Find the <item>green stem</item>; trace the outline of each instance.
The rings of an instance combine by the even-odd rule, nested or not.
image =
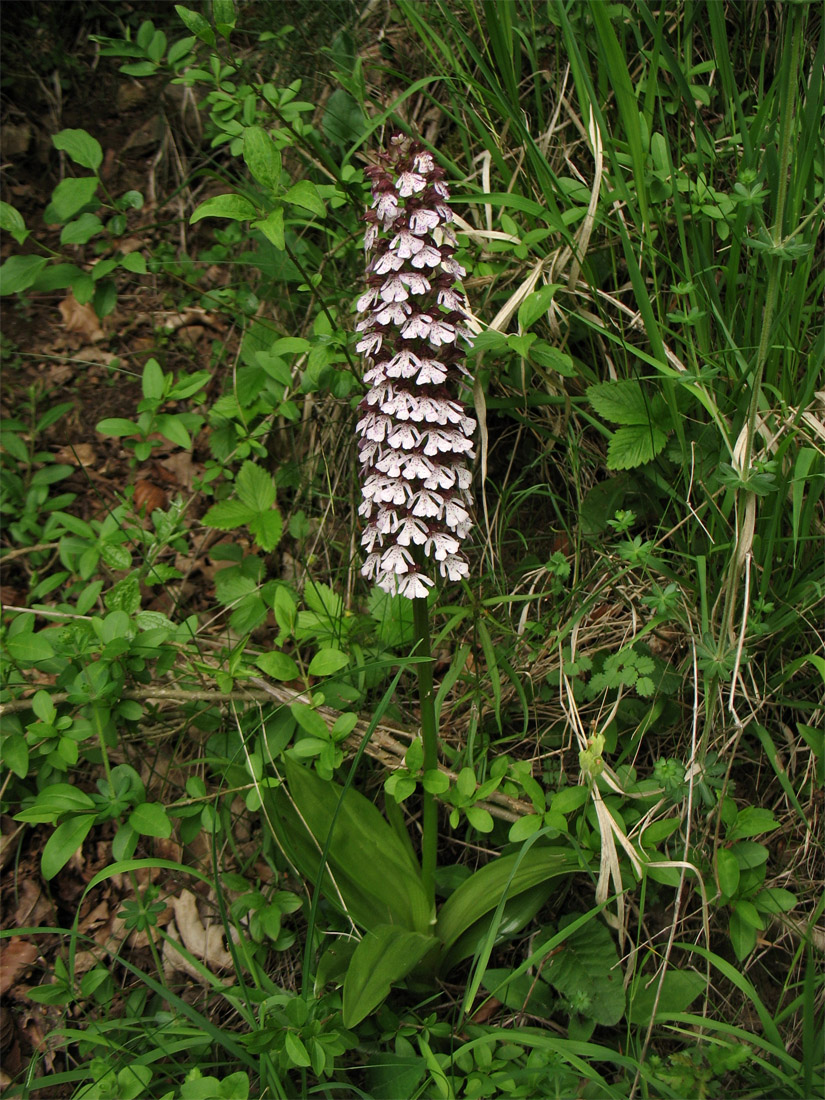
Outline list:
[[[437,768],[438,760],[438,732],[435,712],[428,607],[426,598],[412,600],[415,637],[415,654],[420,660],[417,667],[424,772]],[[437,862],[438,831],[437,804],[433,795],[423,790],[421,866],[423,883],[433,909],[435,901],[435,870]]]

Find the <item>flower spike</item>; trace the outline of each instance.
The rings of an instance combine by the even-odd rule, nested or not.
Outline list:
[[[358,426],[363,502],[358,512],[367,520],[361,542],[367,556],[361,572],[387,592],[421,600],[435,582],[421,569],[422,559],[431,559],[441,576],[455,582],[468,575],[469,567],[459,545],[470,531],[472,436],[477,425],[455,398],[453,388],[467,371],[463,363],[472,338],[462,319],[467,316],[466,298],[457,281],[466,273],[454,257],[456,246],[443,171],[424,147],[400,135],[392,138],[391,147],[367,173],[372,181],[372,203],[366,215],[367,290],[358,298],[357,350],[365,355],[365,379],[372,387],[361,403]]]

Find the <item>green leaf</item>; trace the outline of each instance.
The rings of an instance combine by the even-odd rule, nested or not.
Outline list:
[[[291,712],[301,728],[312,736],[327,741],[331,738],[325,718],[318,711],[306,704],[296,701],[290,705]]]
[[[75,816],[59,825],[46,842],[41,857],[41,871],[45,880],[50,880],[62,869],[72,856],[81,846],[88,835],[94,823],[94,814],[85,814],[81,816]]]
[[[144,398],[158,400],[163,397],[164,391],[164,374],[158,362],[154,358],[150,358],[145,364],[142,376],[142,393]]]
[[[132,554],[130,549],[123,544],[110,539],[108,539],[100,543],[100,550],[102,558],[106,565],[115,570],[126,570],[131,568],[132,560]]]
[[[84,130],[80,129],[67,129],[53,135],[52,141],[56,149],[66,152],[73,161],[80,166],[96,172],[102,163],[103,157],[102,149],[98,141]]]
[[[478,831],[485,834],[492,832],[494,826],[494,822],[490,813],[482,807],[476,806],[469,806],[464,810],[470,825]]]
[[[320,217],[324,217],[326,213],[326,207],[317,190],[316,186],[308,180],[300,180],[289,188],[283,196],[284,201],[310,211]]]
[[[650,461],[664,448],[667,442],[666,432],[651,424],[618,428],[610,439],[607,456],[607,465],[609,470],[622,470],[634,468]]]
[[[224,195],[214,196],[207,199],[197,207],[190,217],[190,224],[194,224],[206,217],[221,217],[238,221],[250,220],[257,217],[257,211],[251,202],[246,198],[237,194],[229,193]]]
[[[22,292],[30,287],[47,264],[47,258],[30,255],[22,256],[14,254],[0,266],[0,296]]]
[[[278,205],[265,219],[254,221],[251,227],[255,229],[259,229],[275,248],[281,251],[285,250],[284,221],[284,211],[282,206]]]
[[[131,252],[121,258],[120,263],[121,268],[135,274],[147,274],[147,269],[146,260],[142,253],[138,252]]]
[[[556,876],[582,870],[582,863],[577,855],[561,849],[552,849],[535,846],[521,856],[519,852],[502,856],[476,871],[453,892],[441,908],[437,921],[437,932],[445,946],[446,958],[449,964],[451,947],[480,921],[491,916],[505,891],[510,898],[546,883]]]
[[[224,531],[233,530],[246,525],[255,514],[248,506],[237,500],[228,500],[219,502],[212,506],[204,516],[202,521],[205,526]]]
[[[2,759],[4,765],[21,779],[25,779],[28,773],[29,759],[29,751],[25,738],[19,733],[13,732],[4,736],[2,740]]]
[[[135,422],[122,418],[106,418],[97,423],[96,427],[96,431],[104,435],[109,435],[119,437],[134,435],[139,433],[139,427]]]
[[[212,7],[212,16],[219,31],[225,38],[229,38],[230,32],[234,28],[236,20],[235,9],[233,0],[213,0]]]
[[[310,663],[308,670],[310,675],[319,676],[327,676],[332,675],[349,664],[349,657],[339,650],[332,648],[323,648],[317,652]]]
[[[254,662],[264,673],[273,679],[281,681],[290,681],[299,679],[300,675],[298,666],[292,657],[280,651],[273,651],[259,655]]]
[[[518,310],[518,322],[521,329],[528,331],[538,319],[547,312],[560,285],[561,284],[547,284],[529,294],[524,300]]]
[[[43,632],[38,633],[20,634],[7,638],[5,644],[5,650],[8,657],[13,661],[25,667],[34,665],[54,657],[54,651],[50,641]]]
[[[642,979],[637,983],[635,993],[628,1007],[627,1018],[630,1023],[644,1027],[649,1026],[651,1022],[659,1022],[675,1014],[685,1012],[693,1001],[704,992],[707,986],[705,978],[694,971],[677,969],[671,967],[666,972],[659,991],[659,979],[648,982]],[[651,1019],[658,992],[659,998],[656,1007],[655,1021]]]
[[[731,915],[729,925],[729,931],[731,943],[737,958],[741,963],[752,952],[756,945],[757,939],[757,929],[750,924],[743,921],[741,914],[736,909]]]
[[[362,939],[350,961],[343,987],[343,1021],[346,1028],[353,1028],[383,1002],[393,985],[405,978],[438,943],[434,937],[384,924],[375,927]]]
[[[22,244],[28,235],[23,217],[15,207],[4,201],[0,201],[0,229],[6,232],[10,232],[18,244]]]
[[[285,1035],[284,1044],[285,1052],[294,1066],[303,1067],[309,1067],[311,1064],[311,1060],[303,1041],[293,1032],[288,1030]]]
[[[85,244],[102,229],[102,222],[98,216],[88,212],[83,214],[63,227],[60,238],[61,244]]]
[[[253,177],[264,187],[273,193],[277,192],[281,174],[281,154],[269,134],[260,126],[251,126],[244,129],[243,144],[243,158]]]
[[[779,824],[775,819],[770,810],[755,806],[750,806],[740,810],[733,825],[727,833],[728,841],[755,836],[770,832],[778,828]]]
[[[520,843],[527,839],[542,827],[543,820],[542,816],[531,814],[525,816],[514,822],[509,831],[508,839],[510,843]]]
[[[213,30],[205,18],[199,13],[191,10],[181,5],[175,4],[175,10],[188,30],[208,46],[215,47],[215,38]]]
[[[720,848],[716,854],[716,866],[720,889],[724,895],[730,898],[735,895],[739,885],[740,877],[740,867],[735,855],[728,849]]]
[[[129,816],[128,823],[133,829],[142,835],[161,838],[167,838],[171,836],[172,830],[172,824],[162,804],[149,802],[138,804]]]
[[[632,380],[622,380],[595,384],[588,387],[586,393],[588,400],[599,415],[618,424],[626,426],[641,425],[649,425],[653,419],[654,406],[646,396],[640,383]]]
[[[256,545],[268,553],[272,551],[280,540],[283,527],[282,517],[278,511],[274,508],[267,512],[258,513],[248,522],[249,530],[253,534]]]
[[[314,882],[319,879],[321,852],[325,846],[334,818],[335,825],[328,851],[328,865],[321,880],[321,890],[331,906],[346,912],[364,929],[387,923],[423,933],[429,932],[431,911],[418,871],[412,864],[406,848],[376,807],[360,793],[351,789],[346,792],[336,783],[322,779],[286,756],[285,769],[293,805],[284,790],[265,791],[264,797],[277,836],[291,862],[305,877]]]
[[[162,413],[155,418],[155,429],[172,443],[184,449],[191,450],[192,442],[190,434],[179,415]]]
[[[241,501],[251,509],[257,512],[267,512],[275,501],[276,492],[273,480],[270,474],[253,462],[245,460],[236,478],[236,488],[237,494]]]
[[[617,951],[609,930],[598,919],[593,919],[567,937],[562,952],[551,955],[544,965],[542,975],[570,1004],[581,1005],[579,1012],[604,1026],[613,1026],[623,1017],[625,1009],[625,996]],[[575,919],[575,915],[569,915],[566,920]]]
[[[83,207],[90,203],[94,197],[99,182],[97,177],[89,177],[67,178],[58,183],[52,194],[51,200],[43,216],[47,224],[67,222],[81,211]]]

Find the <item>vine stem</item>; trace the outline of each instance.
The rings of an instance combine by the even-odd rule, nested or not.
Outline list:
[[[423,770],[425,774],[438,767],[438,731],[435,711],[428,603],[426,597],[412,600],[415,638],[414,654],[420,659],[416,665],[420,708],[421,733],[423,749]],[[437,863],[438,833],[437,803],[434,795],[423,789],[421,863],[423,884],[433,910],[435,903],[435,871]]]

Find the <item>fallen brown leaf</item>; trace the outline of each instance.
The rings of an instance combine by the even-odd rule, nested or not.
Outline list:
[[[60,303],[59,308],[66,330],[72,332],[77,332],[92,342],[96,342],[105,336],[99,320],[91,305],[87,303],[82,305],[78,303],[72,292],[67,295]]]
[[[14,938],[0,943],[0,995],[7,993],[17,981],[19,977],[31,967],[38,955],[38,948],[34,942],[18,938]]]

